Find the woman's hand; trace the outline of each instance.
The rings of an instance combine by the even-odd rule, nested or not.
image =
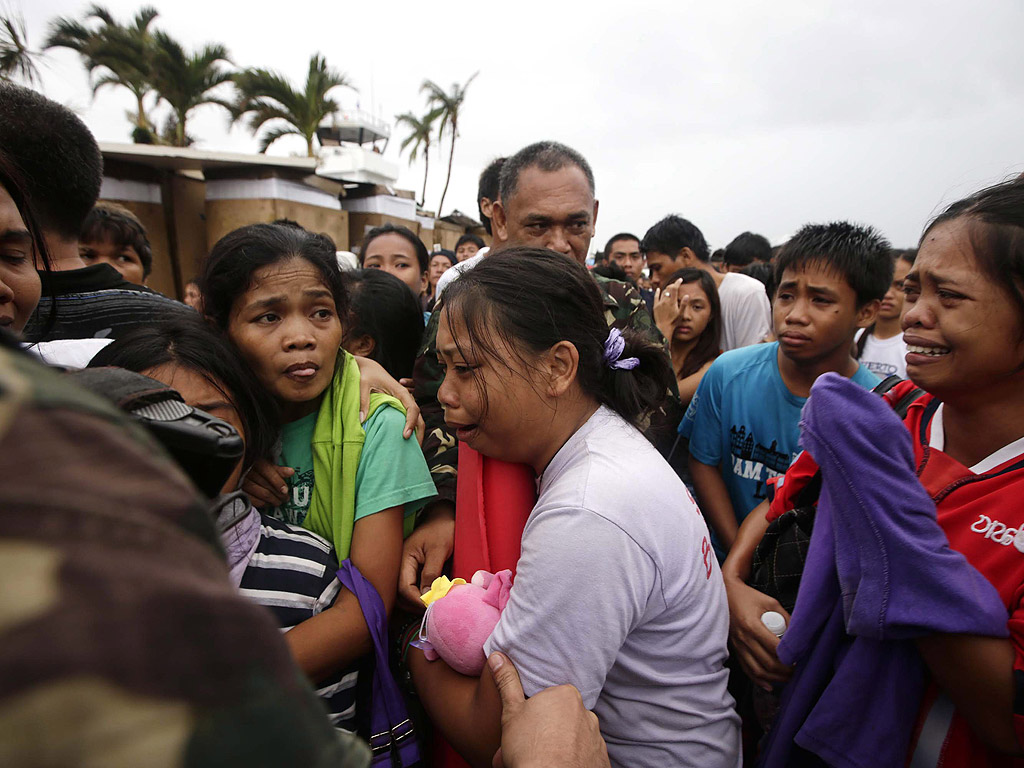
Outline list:
[[[258,459],[244,477],[241,488],[249,497],[254,506],[261,508],[271,506],[278,506],[286,502],[288,498],[288,492],[287,479],[293,476],[295,472],[293,468],[285,466],[277,466],[264,459]]]
[[[450,502],[441,501],[434,503],[434,508],[425,514],[425,519],[404,542],[399,581],[399,599],[408,610],[423,611],[425,607],[419,598],[441,574],[445,563],[453,552],[455,532],[455,511]]]
[[[684,297],[682,291],[682,280],[680,279],[662,289],[656,291],[653,309],[655,323],[665,339],[671,342],[674,322],[680,313],[684,298],[688,300],[688,296]]]
[[[377,391],[392,396],[399,400],[407,412],[406,424],[402,435],[407,439],[415,432],[418,440],[422,442],[425,426],[418,406],[410,391],[396,380],[376,361],[364,357],[354,356],[360,375],[360,421],[364,422],[369,408],[370,392]]]
[[[785,617],[788,626],[790,615],[776,600],[750,587],[738,579],[725,577],[730,616],[729,637],[736,655],[746,673],[757,686],[769,691],[774,683],[783,682],[789,679],[792,669],[778,660],[777,649],[780,639],[765,627],[760,618],[766,611],[776,611]]]

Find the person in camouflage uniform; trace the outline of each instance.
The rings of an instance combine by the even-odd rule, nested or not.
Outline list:
[[[318,699],[290,657],[286,644],[268,612],[233,590],[212,520],[192,483],[143,429],[115,407],[32,360],[7,337],[0,339],[0,448],[3,482],[0,488],[0,766],[207,767],[288,765],[365,768],[370,752],[352,736],[340,735],[330,726]]]
[[[503,164],[499,199],[492,208],[494,242],[491,252],[512,246],[546,247],[584,263],[588,254],[598,211],[592,170],[586,160],[574,150],[554,142],[540,142],[522,149]],[[413,369],[414,395],[426,425],[423,450],[440,498],[426,507],[420,519],[447,527],[451,533],[438,536],[414,533],[406,542],[399,590],[411,605],[422,588],[429,587],[452,550],[434,546],[432,555],[427,540],[452,541],[458,469],[458,441],[445,425],[443,410],[436,397],[444,375],[437,361],[436,340],[440,314],[438,306],[426,327],[423,346]],[[667,345],[637,289],[631,284],[592,274],[603,296],[609,328],[639,330],[667,349]],[[663,413],[655,414],[647,436],[666,454],[674,437],[674,428],[683,414],[675,390]]]

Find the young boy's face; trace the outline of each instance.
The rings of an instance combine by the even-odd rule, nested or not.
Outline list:
[[[773,306],[773,318],[775,331],[782,353],[798,364],[812,364],[834,356],[838,359],[849,354],[854,334],[858,328],[866,327],[874,321],[879,302],[873,301],[858,309],[856,293],[843,276],[827,268],[823,263],[810,262],[797,269],[786,269],[782,275]]]
[[[88,266],[101,263],[106,263],[115,268],[122,276],[125,281],[143,286],[146,279],[141,259],[133,246],[118,244],[109,239],[89,242],[81,241],[79,245],[80,256]]]

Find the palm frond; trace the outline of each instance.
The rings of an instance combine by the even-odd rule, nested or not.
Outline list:
[[[285,136],[292,135],[303,135],[302,132],[293,126],[289,125],[287,126],[282,126],[271,129],[264,133],[260,140],[260,152],[264,154],[272,143]]]
[[[0,18],[0,78],[8,79],[15,74],[30,84],[35,84],[40,81],[40,74],[35,61],[38,54],[29,49],[24,21],[20,15],[5,15]]]

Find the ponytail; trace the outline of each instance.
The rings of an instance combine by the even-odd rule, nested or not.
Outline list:
[[[634,358],[638,364],[632,369],[617,369],[606,363],[602,366],[598,390],[595,394],[600,402],[615,411],[626,420],[638,427],[642,426],[652,412],[661,406],[666,399],[674,378],[670,364],[664,349],[651,341],[649,337],[635,330],[627,328],[620,333],[625,344],[621,357],[625,359]]]
[[[603,298],[596,282],[581,264],[551,250],[519,247],[488,255],[481,263],[448,286],[441,303],[448,310],[449,324],[458,316],[464,323],[474,348],[500,361],[505,353],[494,340],[502,340],[504,348],[541,354],[562,340],[572,343],[579,353],[578,380],[582,390],[639,428],[665,400],[675,378],[666,351],[639,332],[628,329],[621,331],[622,350],[610,360],[605,357],[610,335]],[[615,362],[624,362],[631,358],[636,359],[636,365],[612,367]]]

